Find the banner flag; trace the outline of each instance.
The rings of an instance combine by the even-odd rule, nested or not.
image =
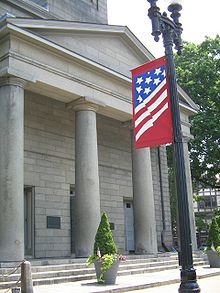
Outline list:
[[[140,148],[158,146],[164,144],[172,143],[172,127],[170,105],[170,99],[168,87],[168,82],[166,74],[166,61],[165,57],[161,57],[161,58],[148,62],[132,70],[132,87],[133,109],[134,139],[135,148]]]

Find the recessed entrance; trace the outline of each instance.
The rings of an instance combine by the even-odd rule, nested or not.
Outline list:
[[[24,190],[24,236],[25,256],[27,257],[34,257],[34,188],[30,187],[25,187]]]
[[[134,252],[134,226],[133,209],[133,205],[132,201],[124,201],[124,207],[125,225],[125,249],[130,252]]]

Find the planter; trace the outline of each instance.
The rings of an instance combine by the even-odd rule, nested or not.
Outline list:
[[[115,260],[110,268],[105,271],[102,278],[105,281],[102,283],[107,284],[115,284],[117,274],[120,260]],[[102,273],[101,268],[102,263],[99,261],[95,261],[94,263],[96,272],[97,280],[99,280],[99,278]]]
[[[208,258],[210,266],[210,267],[215,268],[220,268],[220,257],[216,251],[209,250],[207,251],[206,251]]]

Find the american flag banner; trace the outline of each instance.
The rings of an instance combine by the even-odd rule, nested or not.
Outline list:
[[[172,127],[170,107],[170,100],[168,88],[168,83],[166,73],[166,61],[165,57],[159,58],[144,64],[132,70],[132,86],[133,108],[134,139],[135,148],[151,147],[172,142]]]

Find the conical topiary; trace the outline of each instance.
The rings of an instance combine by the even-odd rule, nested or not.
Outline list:
[[[209,248],[210,250],[213,245],[216,249],[219,245],[220,247],[220,229],[218,225],[216,217],[213,217],[209,230],[208,234],[207,245],[208,250]]]
[[[107,214],[104,212],[101,217],[101,220],[98,228],[96,233],[94,247],[94,251],[93,249],[94,255],[97,255],[97,252],[100,251],[101,256],[105,255],[106,254],[116,254],[117,252],[117,248],[115,243],[113,239],[112,233],[110,229],[110,225],[108,219]]]

